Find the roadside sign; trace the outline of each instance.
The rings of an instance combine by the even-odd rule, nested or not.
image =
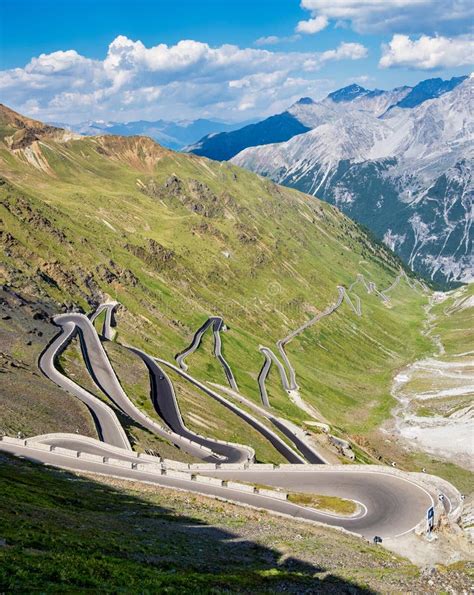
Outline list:
[[[434,508],[432,505],[427,511],[427,515],[428,531],[429,533],[433,530],[434,526]]]

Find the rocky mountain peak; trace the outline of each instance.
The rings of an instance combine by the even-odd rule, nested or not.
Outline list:
[[[309,97],[302,97],[297,101],[296,100],[295,105],[311,105],[315,103],[313,99]]]
[[[330,97],[311,106],[292,109],[292,113],[312,129],[283,143],[248,148],[233,158],[235,164],[272,178],[276,182],[313,194],[334,204],[357,221],[370,227],[374,233],[401,256],[410,267],[443,285],[473,280],[472,243],[472,197],[474,192],[472,139],[474,135],[472,94],[474,78],[458,77],[447,81],[431,79],[412,88],[401,88],[375,96],[355,84],[336,92],[336,103]],[[416,102],[415,107],[408,107],[402,100],[411,96],[407,103]]]
[[[343,102],[351,101],[359,96],[366,95],[370,91],[362,87],[357,84],[352,84],[342,88],[334,92],[330,93],[327,97],[336,103]]]

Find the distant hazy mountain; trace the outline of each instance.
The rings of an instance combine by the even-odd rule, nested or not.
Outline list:
[[[94,121],[84,122],[77,124],[53,123],[58,126],[69,129],[80,134],[89,136],[107,134],[129,136],[138,135],[149,136],[166,147],[178,150],[204,136],[212,133],[229,132],[246,124],[248,122],[243,122],[232,124],[204,119],[199,119],[194,121],[171,122],[166,120],[148,121],[142,120],[123,123],[116,122]]]
[[[460,77],[447,81],[433,79],[421,82],[413,88],[404,87],[388,91],[371,91],[355,85],[339,90],[320,102],[313,102],[305,98],[287,111],[310,130],[282,143],[248,148],[233,158],[233,162],[287,185],[308,192],[336,205],[356,220],[366,225],[413,268],[442,284],[473,279],[472,256],[473,141],[474,129],[473,106],[473,78]]]

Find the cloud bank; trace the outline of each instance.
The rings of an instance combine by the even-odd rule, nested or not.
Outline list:
[[[205,43],[185,39],[172,46],[161,44],[150,47],[121,35],[110,43],[104,60],[94,60],[81,55],[74,50],[58,51],[33,58],[25,67],[0,71],[0,92],[5,103],[30,115],[52,120],[78,121],[85,118],[150,117],[184,118],[208,116],[236,119],[275,109],[302,94],[314,93],[322,83],[311,75],[328,63],[341,60],[359,60],[367,55],[366,47],[358,43],[342,43],[337,48],[320,52],[279,52],[256,48],[242,48],[227,44],[214,48]]]
[[[322,18],[348,25],[359,33],[378,33],[382,32],[456,35],[466,33],[471,29],[474,16],[474,3],[470,0],[301,0],[301,7],[311,12],[313,19]]]

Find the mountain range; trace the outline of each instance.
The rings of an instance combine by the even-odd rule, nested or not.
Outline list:
[[[176,150],[180,149],[204,136],[224,132],[228,132],[241,127],[247,123],[243,122],[231,124],[226,122],[204,119],[174,122],[160,119],[155,121],[142,120],[126,122],[104,121],[90,121],[73,124],[67,124],[59,122],[54,122],[50,124],[87,136],[101,135],[105,134],[129,136],[137,135],[148,136],[158,142],[163,146]]]
[[[389,91],[369,90],[354,84],[334,92],[319,102],[307,97],[300,99],[285,112],[239,130],[203,138],[188,150],[217,159],[232,159],[233,163],[269,177],[280,183],[317,196],[337,206],[348,215],[366,226],[400,256],[411,268],[442,286],[472,281],[472,207],[473,119],[472,106],[473,78],[464,76],[445,81],[437,78],[423,81],[413,87],[403,86]]]

